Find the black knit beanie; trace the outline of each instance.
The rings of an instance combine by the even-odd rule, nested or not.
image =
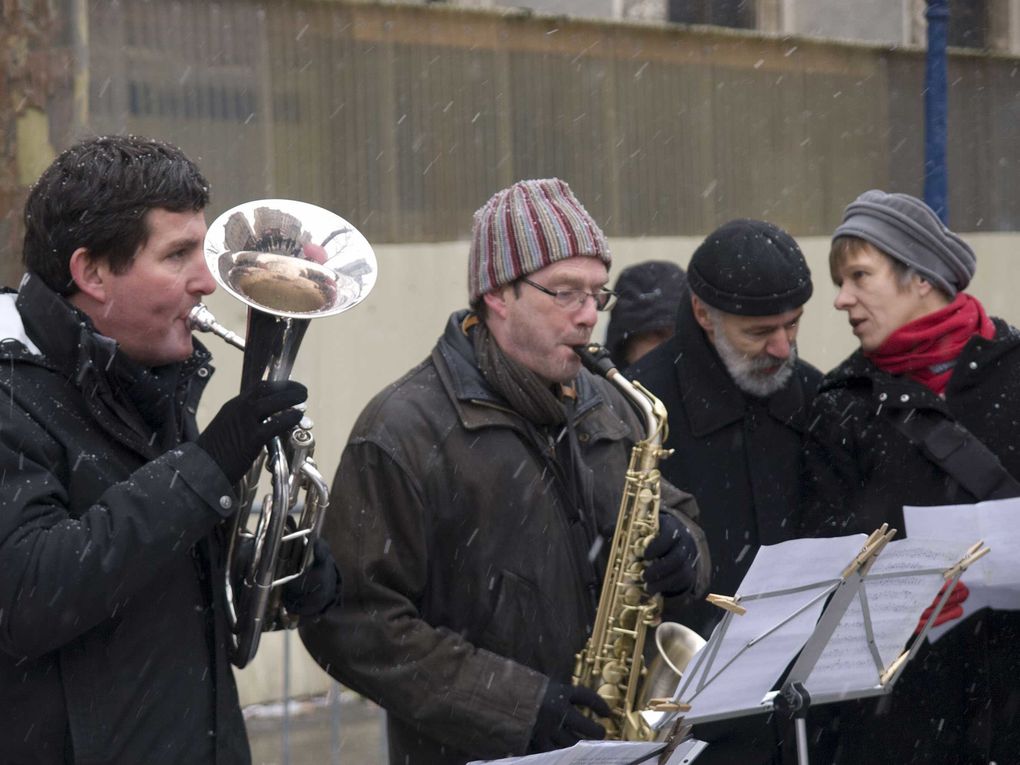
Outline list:
[[[647,261],[622,269],[612,289],[618,294],[618,301],[612,310],[607,329],[605,345],[612,358],[621,361],[627,338],[638,333],[674,327],[681,296],[686,285],[686,279],[683,269],[675,263],[667,261]]]
[[[739,219],[726,223],[710,234],[694,253],[686,271],[691,291],[708,305],[728,313],[751,316],[762,316],[779,314],[802,306],[812,295],[811,274],[800,248],[791,236],[773,224],[757,220]]]

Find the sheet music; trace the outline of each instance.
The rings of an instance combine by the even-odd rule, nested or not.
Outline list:
[[[819,698],[827,694],[844,695],[879,687],[881,672],[898,657],[915,631],[920,615],[933,601],[944,581],[942,572],[958,561],[973,541],[964,535],[952,540],[922,539],[912,538],[890,542],[867,574],[859,592],[833,634],[805,684],[812,697]],[[870,620],[870,635],[866,628],[865,606]],[[910,576],[899,575],[910,571]]]
[[[660,742],[647,742],[580,741],[572,747],[545,753],[500,759],[491,761],[473,761],[467,765],[635,765],[640,762],[655,765],[658,761],[658,754],[663,748],[664,744]],[[665,765],[687,765],[694,762],[699,753],[706,748],[707,744],[696,739],[689,739],[680,743]]]
[[[964,617],[984,607],[1005,610],[1020,610],[1020,566],[1016,565],[1020,551],[1020,497],[1000,500],[993,500],[971,505],[952,505],[932,507],[903,507],[908,537],[918,537],[983,540],[992,552],[968,569],[961,578],[970,589],[970,594],[963,604]],[[933,638],[953,625],[931,631]]]
[[[690,724],[770,711],[769,691],[776,690],[787,670],[812,638],[818,643],[817,623],[827,603],[840,584],[840,577],[861,550],[867,538],[859,535],[824,539],[799,539],[761,548],[738,591],[746,615],[727,615],[717,628],[708,644],[691,660],[676,696],[693,708],[683,716]],[[919,538],[889,542],[871,565],[857,594],[822,651],[805,684],[813,699],[830,701],[882,692],[881,673],[901,654],[913,634],[922,611],[930,605],[944,582],[943,572],[960,560],[975,540],[972,529],[949,540]]]
[[[825,602],[824,593],[833,586],[846,566],[860,550],[867,537],[862,534],[828,539],[798,539],[760,548],[738,591],[740,604],[748,610],[745,615],[728,617],[716,628],[717,632],[725,628],[718,652],[709,666],[709,653],[718,640],[716,635],[692,660],[678,690],[679,699],[693,707],[683,718],[690,722],[768,711],[761,702],[812,633]]]

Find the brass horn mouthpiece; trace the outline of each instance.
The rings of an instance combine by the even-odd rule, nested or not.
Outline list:
[[[218,322],[210,311],[202,304],[198,304],[188,313],[188,323],[193,331],[209,332],[218,336],[226,342],[243,351],[245,347],[245,340],[241,337]]]

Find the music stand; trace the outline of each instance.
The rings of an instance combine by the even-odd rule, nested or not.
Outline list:
[[[780,710],[794,712],[799,763],[808,765],[806,718],[808,706],[887,694],[916,652],[963,571],[990,550],[980,542],[961,552],[957,542],[909,539],[889,544],[895,532],[884,525],[861,542],[863,535],[827,539],[797,540],[761,548],[735,597],[709,596],[709,600],[727,611],[706,645],[693,659],[674,696],[674,701],[692,706],[682,719],[691,724]],[[931,604],[944,582],[944,591],[919,634],[913,635],[923,610]],[[678,713],[666,713],[654,723],[658,728],[675,721]],[[839,570],[839,560],[850,561]]]

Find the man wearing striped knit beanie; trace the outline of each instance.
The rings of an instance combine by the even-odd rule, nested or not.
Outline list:
[[[562,179],[525,180],[497,193],[475,214],[468,272],[470,309],[454,312],[429,358],[375,397],[356,423],[333,482],[338,507],[327,515],[324,532],[339,562],[345,587],[343,603],[301,632],[310,653],[336,678],[387,709],[390,763],[456,763],[550,750],[606,735],[603,726],[582,712],[609,713],[606,703],[592,690],[570,685],[575,654],[582,649],[592,625],[633,441],[644,434],[634,411],[610,383],[583,370],[573,347],[588,342],[599,310],[610,308],[613,296],[606,288],[611,255],[603,232]],[[664,593],[668,609],[705,594],[708,567],[704,536],[693,520],[697,510],[691,497],[664,484],[659,536],[646,548],[645,584],[650,591]]]

